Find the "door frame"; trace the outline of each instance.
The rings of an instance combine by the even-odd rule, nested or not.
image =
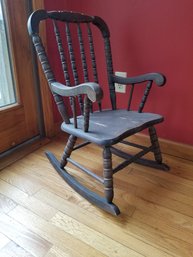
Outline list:
[[[39,102],[40,107],[43,111],[42,112],[43,119],[44,129],[43,133],[40,132],[41,135],[34,138],[30,139],[23,143],[7,151],[0,155],[0,170],[11,164],[21,158],[45,144],[49,142],[49,138],[53,137],[58,131],[58,126],[54,121],[52,104],[52,96],[49,90],[49,88],[41,67],[38,61],[34,50],[32,48],[32,53],[34,56],[34,66],[36,70],[35,80],[37,89],[38,90],[36,95],[40,98],[40,104]],[[34,11],[38,9],[44,9],[44,0],[31,0],[31,11]],[[42,39],[46,47],[46,25],[42,24],[40,31]],[[39,97],[38,95],[39,92]]]
[[[44,74],[40,64],[38,60],[37,62],[38,72],[39,81],[41,96],[42,106],[43,110],[43,114],[45,130],[45,136],[49,138],[53,137],[57,132],[57,128],[54,122],[52,105],[51,94],[48,86],[47,81]],[[38,9],[44,9],[44,0],[32,0],[32,8],[34,11]],[[46,46],[46,25],[44,24],[41,25],[40,32],[41,38],[45,46]]]

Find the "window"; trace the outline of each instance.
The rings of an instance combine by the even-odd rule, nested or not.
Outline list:
[[[8,43],[8,34],[6,28],[3,10],[2,6],[2,2],[0,0],[0,58],[1,56],[0,65],[0,74],[1,72],[0,81],[0,107],[3,107],[12,104],[16,102],[14,83],[12,71],[12,65],[10,55],[10,51]]]

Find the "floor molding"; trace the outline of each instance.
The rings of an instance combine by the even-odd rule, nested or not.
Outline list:
[[[180,143],[172,141],[159,138],[160,145],[162,153],[168,154],[174,156],[188,160],[193,161],[193,146]],[[140,133],[138,134],[130,137],[130,138],[132,142],[138,142],[145,145],[149,143],[149,138],[147,135],[141,134]]]
[[[42,146],[50,142],[51,141],[47,138],[40,138],[42,139],[33,140],[29,140],[22,144],[17,146],[15,149],[9,150],[10,154],[5,154],[5,156],[1,155],[0,156],[0,170],[1,170],[13,163],[24,157],[30,153],[36,150]]]

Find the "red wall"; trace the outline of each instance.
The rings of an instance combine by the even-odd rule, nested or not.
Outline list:
[[[111,40],[114,68],[115,71],[125,71],[130,75],[135,75],[154,71],[158,71],[166,75],[167,83],[163,88],[154,87],[150,96],[146,111],[161,113],[165,118],[165,122],[158,126],[158,132],[160,137],[179,142],[193,145],[193,53],[193,0],[170,0],[166,1],[156,0],[150,0],[146,1],[142,0],[121,0],[117,1],[113,0],[81,0],[75,1],[67,0],[63,1],[57,0],[45,0],[45,6],[47,10],[69,10],[83,12],[88,14],[101,16],[107,23],[111,32]],[[121,95],[120,104],[126,99],[126,95]]]

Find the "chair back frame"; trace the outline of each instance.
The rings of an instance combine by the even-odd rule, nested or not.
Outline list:
[[[116,110],[116,99],[115,88],[113,80],[113,68],[110,41],[110,32],[104,20],[97,16],[90,16],[78,13],[62,11],[54,11],[48,12],[44,10],[39,10],[32,14],[28,21],[28,30],[31,37],[42,66],[44,72],[52,92],[59,111],[64,121],[68,124],[69,122],[69,116],[61,96],[53,92],[51,84],[57,82],[48,59],[46,52],[39,34],[39,23],[44,20],[50,19],[53,21],[53,25],[58,51],[59,53],[66,84],[69,88],[71,85],[67,57],[65,51],[68,47],[68,51],[74,80],[74,85],[76,86],[80,84],[78,73],[70,28],[70,23],[73,23],[77,25],[77,35],[80,47],[80,54],[83,71],[84,82],[89,82],[88,71],[84,44],[81,27],[80,25],[84,23],[87,27],[87,33],[89,45],[93,76],[95,83],[98,83],[98,77],[97,68],[91,24],[97,27],[100,31],[104,41],[104,49],[106,60],[108,81],[110,94],[111,104],[113,110]],[[78,95],[78,99],[80,110],[82,114],[88,113],[88,110],[92,108],[90,101],[86,98],[84,102],[81,95]],[[67,47],[65,47],[64,47],[57,22],[61,22],[65,24]],[[75,119],[74,120],[75,127],[77,127],[76,115],[77,117],[75,98],[70,96],[70,103],[73,115]],[[100,100],[98,103],[100,112],[102,110]],[[84,105],[86,106],[84,111]]]

